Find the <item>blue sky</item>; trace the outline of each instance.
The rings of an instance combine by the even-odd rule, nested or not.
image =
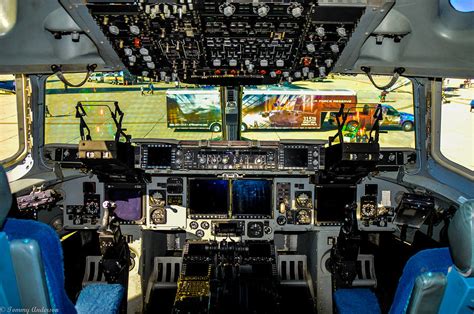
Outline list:
[[[450,1],[454,8],[458,10],[459,11],[465,12],[469,12],[474,11],[474,0],[450,0]]]

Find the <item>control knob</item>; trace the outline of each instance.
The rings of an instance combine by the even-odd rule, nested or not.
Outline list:
[[[201,238],[204,237],[205,233],[203,230],[199,229],[200,230],[197,230],[195,234],[196,234],[196,236]]]
[[[222,162],[223,164],[227,164],[229,161],[229,157],[227,156],[223,156],[222,158]]]

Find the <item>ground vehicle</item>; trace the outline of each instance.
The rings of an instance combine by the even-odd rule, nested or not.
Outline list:
[[[449,104],[442,102],[443,79],[462,80],[473,75],[473,12],[456,12],[449,0],[307,1],[157,1],[45,0],[41,1],[1,1],[0,16],[9,17],[0,23],[0,73],[15,74],[17,95],[0,95],[0,149],[14,147],[2,160],[21,210],[19,216],[51,225],[63,238],[56,248],[63,247],[68,298],[75,299],[82,286],[102,279],[127,286],[129,312],[171,312],[174,307],[182,312],[209,312],[209,308],[242,313],[334,313],[333,292],[364,285],[366,292],[377,291],[382,312],[389,311],[404,264],[417,250],[446,245],[446,229],[455,212],[473,196],[472,115],[469,110],[472,86],[454,91]],[[379,143],[368,134],[360,135],[359,151],[331,155],[340,145],[328,140],[336,134],[335,128],[281,130],[288,119],[297,125],[301,109],[289,111],[268,108],[256,121],[273,118],[276,128],[239,133],[242,114],[237,106],[246,86],[276,83],[305,80],[305,86],[324,85],[331,90],[336,83],[357,91],[358,104],[371,103],[381,92],[371,81],[380,87],[403,74],[410,85],[385,95],[398,111],[413,111],[417,123],[414,133],[394,128],[380,134]],[[220,107],[220,132],[168,129],[165,94],[170,84],[219,85],[220,100],[214,105],[193,102],[185,113],[192,117],[194,110],[208,114]],[[101,72],[130,70],[134,75],[144,75],[157,86],[154,94],[141,95],[140,87],[90,83],[68,89],[51,68],[78,86],[94,63]],[[415,218],[426,205],[431,217],[419,226],[408,220],[395,225],[395,211]],[[103,249],[130,247],[131,255],[116,263]],[[5,3],[18,5],[14,15],[5,11]],[[106,294],[94,293],[97,302],[109,303]],[[470,243],[471,233],[459,239],[459,244]],[[367,275],[353,281],[354,269]],[[460,293],[448,295],[442,299],[458,300]],[[128,282],[114,273],[117,269],[128,276]],[[32,293],[41,285],[27,282]],[[31,268],[20,275],[39,274]],[[6,207],[2,193],[1,219]],[[0,259],[5,262],[8,249],[3,250]],[[354,297],[344,299],[355,308]],[[119,225],[123,237],[113,231]],[[98,273],[106,267],[107,278]],[[44,308],[55,313],[54,304]]]
[[[242,114],[241,131],[256,129],[320,129],[326,113],[338,111],[341,103],[345,104],[348,109],[357,104],[357,96],[354,91],[346,90],[314,90],[302,89],[295,86],[291,88],[287,87],[276,90],[266,90],[251,88],[244,89],[242,100]],[[168,126],[174,128],[208,128],[212,131],[219,132],[221,125],[221,110],[219,106],[219,94],[217,90],[213,89],[200,90],[196,89],[167,90]]]
[[[185,90],[168,90],[166,93],[167,119],[168,127],[172,128],[197,129],[208,129],[214,132],[220,132],[222,127],[221,122],[221,110],[219,102],[219,92],[214,89],[207,89],[201,90],[195,89]]]
[[[398,111],[391,106],[386,104],[382,104],[382,109],[383,119],[381,125],[385,127],[390,126],[396,126],[400,127],[405,131],[413,131],[414,125],[414,115],[407,113]],[[363,127],[367,127],[373,124],[373,114],[377,105],[378,104],[367,104],[364,106],[359,103],[356,110],[348,109],[349,113],[347,119],[348,127],[352,129],[357,128],[360,124],[360,120],[363,119],[364,120]],[[331,119],[330,123],[334,123],[334,113],[331,113]]]
[[[92,73],[88,80],[88,81],[93,82],[97,82],[99,83],[104,82],[105,75],[102,73]]]
[[[292,88],[272,90],[245,89],[242,98],[242,130],[280,128],[285,129],[298,128],[303,129],[307,128],[312,129],[320,129],[327,113],[338,111],[341,103],[344,103],[347,108],[357,105],[357,97],[356,92],[349,90],[311,90],[294,87]]]

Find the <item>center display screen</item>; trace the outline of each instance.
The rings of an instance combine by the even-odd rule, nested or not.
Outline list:
[[[356,199],[356,186],[352,185],[325,185],[321,186],[317,186],[316,190],[317,200],[317,222],[343,222],[345,215],[345,206],[353,203]]]
[[[234,217],[256,216],[265,217],[272,217],[272,180],[250,180],[237,180],[232,182],[232,209]]]
[[[148,165],[154,167],[167,167],[171,166],[171,158],[172,148],[170,147],[161,147],[149,146],[147,150],[148,154]]]
[[[306,148],[285,148],[284,153],[284,165],[285,167],[306,168],[308,165],[308,149]]]
[[[227,216],[229,207],[228,200],[228,192],[229,182],[228,180],[208,179],[189,179],[189,205],[190,215],[195,216]]]

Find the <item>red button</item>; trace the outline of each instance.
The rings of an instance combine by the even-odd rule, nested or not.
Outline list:
[[[133,43],[134,47],[136,48],[140,48],[141,42],[139,38],[134,38]]]

